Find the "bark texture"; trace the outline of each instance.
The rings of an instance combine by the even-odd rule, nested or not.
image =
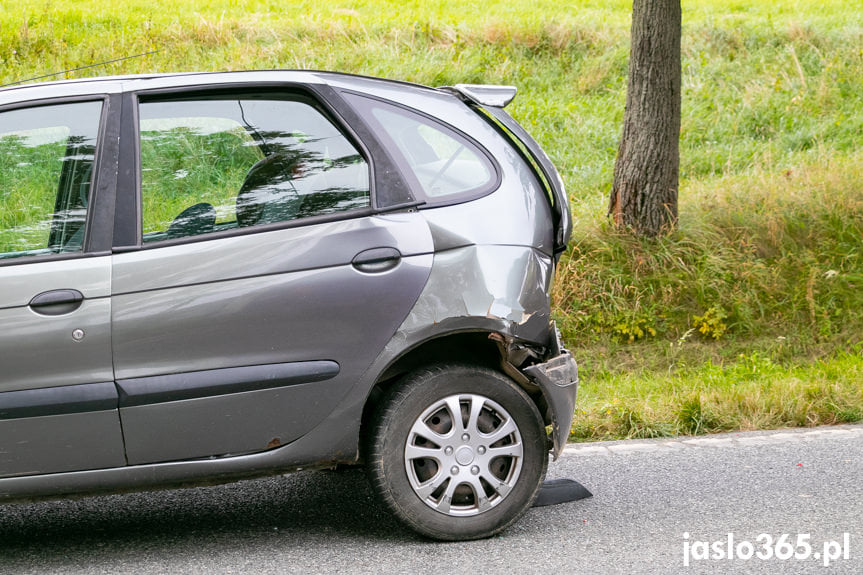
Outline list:
[[[622,137],[619,146],[609,207],[609,213],[618,227],[627,227],[642,235],[655,236],[672,230],[677,223],[680,118],[681,110],[681,0],[634,0],[631,33],[630,66]]]

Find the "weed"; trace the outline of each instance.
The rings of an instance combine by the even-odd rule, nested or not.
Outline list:
[[[621,342],[632,343],[648,337],[655,337],[658,331],[653,327],[650,319],[642,316],[638,316],[633,318],[624,319],[615,323],[612,328],[612,332]]]
[[[708,406],[706,406],[700,394],[696,393],[684,399],[681,403],[678,409],[676,422],[680,430],[687,434],[696,435],[718,430],[720,422]]]
[[[720,307],[713,306],[706,311],[703,316],[697,316],[693,317],[692,325],[702,336],[716,340],[722,337],[727,329],[727,325],[723,321],[728,317],[724,310]]]

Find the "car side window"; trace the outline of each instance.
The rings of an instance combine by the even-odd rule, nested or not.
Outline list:
[[[80,252],[83,248],[89,199],[102,106],[102,102],[81,102],[12,110],[0,113],[0,259]]]
[[[369,166],[353,144],[313,103],[302,98],[242,94],[234,96],[142,101],[139,110],[143,239],[145,243],[343,212],[370,206]]]

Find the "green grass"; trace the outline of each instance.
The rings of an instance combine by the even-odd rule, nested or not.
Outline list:
[[[581,390],[571,437],[581,440],[616,438],[644,438],[793,426],[807,426],[854,422],[863,420],[863,388],[859,385],[863,374],[863,359],[858,353],[843,353],[826,360],[817,360],[805,365],[783,366],[758,353],[740,354],[736,361],[719,365],[709,361],[693,367],[681,367],[670,374],[644,369],[608,372],[591,379],[592,383]]]
[[[863,407],[860,353],[863,330],[863,90],[863,1],[687,0],[683,2],[683,95],[681,148],[680,229],[669,237],[650,241],[633,239],[610,228],[605,213],[625,100],[631,2],[516,0],[482,2],[301,2],[229,0],[162,4],[133,0],[120,4],[99,0],[42,0],[9,3],[0,14],[0,83],[153,50],[159,53],[80,72],[76,76],[166,71],[277,68],[329,69],[440,85],[461,82],[512,83],[521,91],[509,111],[538,138],[560,169],[569,191],[576,223],[571,249],[564,258],[556,282],[555,314],[582,367],[583,385],[573,437],[584,438],[703,432],[861,420]]]

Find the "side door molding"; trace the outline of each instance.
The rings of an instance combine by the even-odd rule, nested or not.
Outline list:
[[[117,381],[119,392],[119,407],[124,408],[167,402],[193,399],[283,387],[332,379],[339,374],[340,368],[338,362],[327,361],[308,361],[217,369],[121,380]]]
[[[0,393],[0,420],[5,420],[110,410],[118,409],[118,393],[113,382],[98,383],[64,386],[4,392]]]

